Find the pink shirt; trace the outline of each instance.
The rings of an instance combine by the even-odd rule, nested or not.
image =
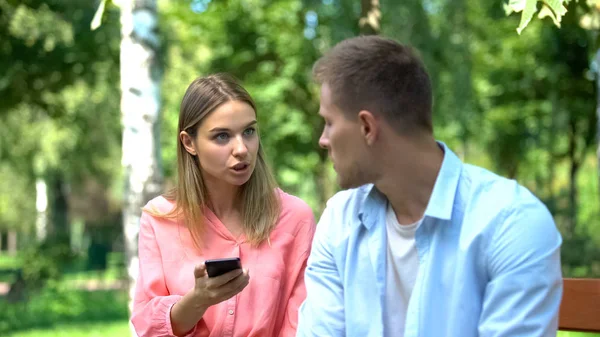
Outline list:
[[[193,272],[195,266],[207,259],[231,257],[240,257],[243,268],[249,268],[250,282],[242,292],[230,299],[210,307],[196,326],[187,336],[245,336],[295,336],[297,324],[298,308],[305,298],[304,272],[316,225],[312,211],[308,205],[297,197],[281,192],[282,211],[276,227],[270,235],[271,246],[267,241],[255,248],[241,238],[238,242],[213,213],[207,209],[202,253],[194,246],[191,236],[186,228],[172,220],[158,219],[144,212],[140,220],[139,249],[140,269],[135,291],[132,321],[138,336],[174,336],[170,320],[170,308],[195,286]],[[174,205],[162,197],[157,197],[149,202],[147,206],[154,207],[161,212],[168,212]]]

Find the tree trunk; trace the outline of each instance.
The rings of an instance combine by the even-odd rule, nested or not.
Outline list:
[[[556,163],[559,161],[556,157],[556,141],[557,137],[552,136],[556,134],[558,128],[557,124],[559,100],[557,91],[553,89],[550,95],[550,100],[552,103],[550,126],[550,134],[547,151],[550,155],[547,163],[549,171],[546,183],[547,195],[547,205],[551,213],[555,215],[557,208],[556,198],[554,190],[556,171]]]
[[[159,194],[161,190],[162,178],[160,163],[159,132],[160,94],[160,81],[161,73],[158,60],[158,51],[160,47],[158,32],[157,0],[127,0],[121,6],[121,15],[122,35],[120,59],[121,73],[121,104],[123,131],[122,148],[122,161],[125,183],[123,209],[123,225],[125,245],[126,264],[128,269],[130,297],[129,309],[131,310],[134,286],[138,273],[137,242],[141,209],[149,199]]]
[[[68,202],[68,187],[66,184],[62,173],[58,171],[53,171],[49,176],[48,180],[52,189],[50,190],[51,202],[51,228],[50,226],[51,235],[55,243],[68,244],[70,240],[69,207]]]
[[[574,236],[575,229],[577,221],[577,183],[576,179],[580,164],[576,154],[577,146],[577,134],[576,121],[574,117],[571,117],[569,124],[569,141],[568,150],[570,165],[570,169],[569,174],[570,178],[569,182],[569,204],[567,226],[566,232],[570,237]]]
[[[375,35],[379,34],[381,29],[380,25],[381,19],[381,12],[380,7],[379,0],[361,0],[361,16],[359,20],[359,26],[361,35]]]
[[[47,223],[48,223],[47,218],[48,198],[47,191],[47,185],[45,180],[39,177],[36,181],[36,208],[37,212],[36,227],[36,238],[38,242],[42,242],[47,236],[48,232]]]
[[[597,70],[596,78],[597,102],[596,112],[597,118],[596,132],[597,150],[597,164],[598,172],[599,192],[600,194],[600,70]],[[596,62],[596,67],[600,67],[600,48],[597,48],[595,60]]]
[[[13,256],[17,255],[17,232],[13,230],[8,231],[7,249],[8,255]]]

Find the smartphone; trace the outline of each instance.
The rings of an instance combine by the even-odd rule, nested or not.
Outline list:
[[[241,269],[241,262],[239,256],[234,258],[211,259],[205,261],[206,270],[209,277],[215,277],[237,269]]]

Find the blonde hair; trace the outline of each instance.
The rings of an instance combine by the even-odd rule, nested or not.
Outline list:
[[[180,110],[177,137],[177,156],[178,170],[177,187],[163,195],[166,199],[175,203],[175,208],[167,213],[161,213],[154,209],[145,209],[146,212],[155,217],[177,219],[183,221],[198,248],[202,249],[201,238],[204,225],[204,209],[208,206],[209,198],[197,157],[187,152],[179,138],[179,134],[184,130],[194,138],[199,126],[204,118],[224,103],[231,101],[240,101],[248,104],[257,112],[255,104],[248,92],[240,85],[234,77],[226,74],[214,74],[206,77],[197,78],[188,87],[181,103]],[[275,180],[266,162],[262,145],[259,140],[259,148],[255,168],[249,180],[241,188],[242,209],[240,210],[243,220],[243,230],[248,242],[256,246],[268,239],[278,220],[281,206]]]

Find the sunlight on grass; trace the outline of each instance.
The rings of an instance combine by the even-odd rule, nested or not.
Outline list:
[[[98,323],[87,323],[65,324],[59,325],[52,327],[41,329],[26,330],[11,334],[4,337],[87,337],[131,337],[127,320],[120,320],[122,321],[117,321]]]
[[[563,331],[559,331],[557,337],[600,337],[600,334],[596,333],[587,333],[577,332]]]
[[[15,269],[19,267],[19,261],[17,257],[15,256],[11,256],[4,254],[0,254],[0,269]]]

